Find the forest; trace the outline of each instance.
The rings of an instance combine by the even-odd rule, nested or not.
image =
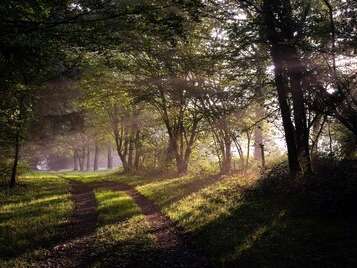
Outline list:
[[[355,204],[357,197],[357,1],[351,0],[1,0],[0,8],[0,267],[186,267],[190,268],[275,267],[357,267],[357,238]]]

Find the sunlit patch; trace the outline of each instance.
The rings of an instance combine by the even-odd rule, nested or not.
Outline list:
[[[98,204],[97,210],[99,215],[99,220],[98,218],[100,224],[106,224],[115,222],[119,222],[134,216],[140,214],[140,209],[135,203],[131,197],[124,192],[106,190],[104,189],[96,189],[95,194]]]
[[[33,174],[21,178],[22,182],[27,186],[19,187],[10,192],[4,191],[0,191],[0,198],[1,202],[0,211],[0,251],[3,256],[14,257],[6,267],[15,267],[11,262],[22,263],[19,267],[29,267],[28,261],[31,261],[32,255],[40,254],[42,248],[47,247],[64,237],[64,226],[68,221],[72,212],[73,206],[69,196],[69,184],[63,179],[53,175],[43,174],[37,177]]]
[[[332,85],[328,85],[326,88],[326,89],[329,94],[333,94],[336,93],[336,87],[335,89]]]

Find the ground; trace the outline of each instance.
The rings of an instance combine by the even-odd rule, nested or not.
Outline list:
[[[0,189],[0,267],[205,267],[357,267],[357,233],[354,220],[336,217],[326,217],[301,213],[297,210],[293,201],[275,196],[256,193],[250,189],[254,179],[253,175],[227,177],[199,175],[193,175],[177,178],[157,178],[119,175],[115,173],[102,172],[96,173],[36,173],[22,177],[16,190]]]

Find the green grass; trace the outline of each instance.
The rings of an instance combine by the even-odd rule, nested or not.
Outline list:
[[[241,194],[239,181],[236,177],[232,179],[226,179],[217,183],[213,184],[208,187],[183,198],[179,201],[171,204],[164,209],[164,211],[170,218],[176,222],[187,231],[194,231],[208,224],[213,221],[226,216],[230,214],[231,209],[240,204]]]
[[[125,267],[124,264],[130,267],[131,263],[143,257],[153,250],[155,243],[155,238],[151,233],[150,228],[140,210],[131,197],[124,192],[113,191],[99,188],[101,189],[96,189],[95,194],[98,204],[98,228],[96,232],[96,238],[93,247],[92,267],[98,267],[109,266],[114,263],[119,263]]]
[[[341,219],[334,219],[300,215],[294,209],[291,200],[280,200],[274,196],[255,194],[244,197],[241,192],[240,187],[241,183],[239,178],[231,178],[210,186],[210,187],[193,194],[166,208],[165,212],[187,232],[196,246],[204,250],[217,267],[355,267],[357,258],[357,233],[352,222]]]
[[[90,182],[104,180],[111,180],[131,185],[148,198],[154,201],[190,238],[193,244],[204,251],[216,267],[357,267],[357,232],[353,220],[304,214],[296,204],[297,200],[292,197],[283,198],[255,191],[245,196],[241,187],[249,184],[248,180],[241,177],[226,178],[216,182],[214,177],[187,176],[180,178],[149,178],[118,175],[114,172],[82,173],[65,172],[67,173],[34,174],[26,177],[21,181],[25,184],[12,192],[3,189],[0,193],[0,255],[14,258],[11,262],[0,264],[4,267],[26,267],[28,262],[18,255],[38,249],[35,254],[42,254],[41,249],[59,240],[62,233],[61,225],[66,222],[71,211],[71,203],[68,198],[68,185],[64,178],[78,179],[83,182]],[[99,221],[91,251],[93,255],[93,267],[109,266],[118,260],[122,265],[134,266],[140,261],[149,263],[149,258],[159,258],[166,252],[159,252],[155,247],[155,239],[148,225],[134,201],[125,192],[116,192],[105,189],[96,189],[95,193],[98,204]]]
[[[115,263],[120,263],[121,267],[136,267],[135,263],[137,263],[139,259],[144,263],[154,250],[155,246],[155,238],[151,232],[150,228],[143,215],[136,215],[115,224],[109,224],[99,227],[96,233],[96,238],[93,247],[91,251],[93,255],[91,267],[110,267]]]
[[[216,177],[212,176],[208,176],[188,175],[181,177],[168,178],[162,177],[158,178],[150,177],[128,176],[118,175],[114,174],[110,174],[102,179],[109,180],[124,183],[136,188],[138,191],[151,200],[152,200],[162,208],[168,206],[172,203],[174,203],[183,198],[199,190],[208,186],[216,181]]]
[[[188,175],[188,176],[177,178],[163,179],[138,186],[137,189],[140,192],[145,196],[152,200],[161,207],[165,207],[196,191],[196,184],[200,187],[204,187],[206,181],[209,181],[209,178],[203,177],[197,177]]]
[[[33,176],[29,175],[21,179],[21,184],[12,190],[5,188],[0,189],[0,255],[1,259],[15,258],[21,254],[52,245],[60,240],[64,231],[63,226],[68,220],[72,210],[72,204],[69,198],[68,190],[69,188],[65,180],[54,175],[44,174],[41,176]]]
[[[281,200],[275,196],[256,194],[252,194],[248,197],[243,195],[241,186],[245,186],[250,183],[242,177],[229,178],[213,184],[211,179],[203,177],[187,176],[180,178],[161,178],[157,180],[148,178],[126,177],[113,176],[110,178],[135,186],[143,194],[154,202],[191,237],[193,243],[199,248],[203,249],[217,267],[355,267],[357,258],[357,232],[354,227],[354,223],[344,219],[338,219],[324,218],[312,215],[305,215],[297,210],[294,198]],[[197,189],[196,184],[202,187],[201,191]]]
[[[124,192],[113,191],[102,189],[96,189],[95,194],[98,204],[97,211],[98,209],[98,216],[99,225],[111,224],[115,222],[119,222],[130,218],[141,213],[139,208],[132,199],[131,197]]]
[[[54,176],[61,177],[67,179],[74,179],[78,180],[82,182],[88,182],[97,181],[105,179],[109,176],[110,176],[119,172],[118,170],[103,170],[101,171],[86,171],[82,172],[78,171],[70,171],[54,172],[56,171],[50,172],[46,171],[46,172],[39,171],[33,172],[25,175],[30,176],[37,177],[46,176]]]

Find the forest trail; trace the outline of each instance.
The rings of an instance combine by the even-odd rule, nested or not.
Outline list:
[[[157,250],[155,254],[161,255],[154,258],[148,258],[149,261],[145,262],[145,255],[142,259],[144,262],[136,265],[137,268],[144,267],[174,267],[201,268],[210,267],[208,259],[190,246],[180,233],[173,222],[166,216],[161,211],[153,202],[144,196],[134,188],[125,184],[109,181],[86,183],[70,180],[71,190],[71,197],[74,204],[74,211],[68,229],[68,241],[54,247],[46,257],[46,259],[41,261],[39,267],[90,267],[96,250],[91,247],[94,243],[95,239],[95,232],[97,224],[97,203],[95,198],[94,189],[99,188],[103,188],[115,191],[122,191],[128,194],[140,208],[142,213],[150,227],[150,231],[155,237]],[[119,263],[114,263],[109,267],[124,267]]]

